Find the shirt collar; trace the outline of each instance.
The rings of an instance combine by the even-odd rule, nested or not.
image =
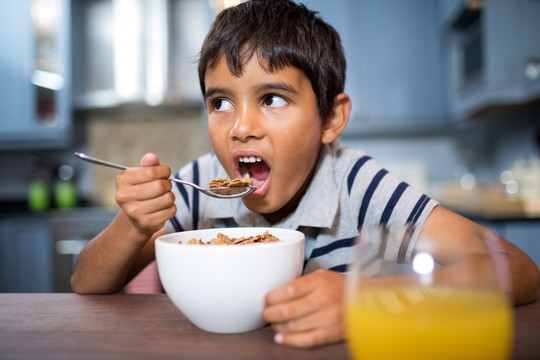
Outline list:
[[[322,144],[314,176],[306,192],[302,198],[296,210],[286,218],[273,226],[291,229],[295,229],[303,227],[330,228],[333,224],[338,210],[339,192],[336,182],[334,170],[334,163],[335,153],[338,147],[337,141],[332,144]],[[215,206],[209,207],[213,210],[207,214],[213,218],[228,218],[233,217],[236,222],[239,226],[269,226],[269,224],[262,215],[253,212],[246,208],[241,199],[224,200],[212,199],[216,201]]]

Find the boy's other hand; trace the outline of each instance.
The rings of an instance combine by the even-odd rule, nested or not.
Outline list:
[[[344,305],[345,275],[327,270],[318,270],[274,290],[266,295],[266,304],[261,316],[271,324],[276,333],[274,338],[275,342],[289,346],[307,348],[337,342],[343,340],[345,335],[344,324]]]
[[[176,214],[176,207],[174,203],[175,198],[171,190],[173,185],[168,179],[171,174],[170,166],[164,165],[160,165],[159,160],[155,154],[149,153],[143,156],[140,161],[140,167],[129,168],[123,171],[116,179],[116,201],[123,209],[138,232],[150,236],[163,227],[166,221]]]

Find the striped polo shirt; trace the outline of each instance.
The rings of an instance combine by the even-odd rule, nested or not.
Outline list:
[[[269,224],[262,215],[248,210],[240,199],[225,200],[208,197],[189,187],[174,183],[173,190],[176,197],[177,214],[166,223],[167,232],[174,232],[197,229],[244,226],[259,227],[277,227],[298,230],[306,235],[306,248],[304,274],[309,273],[321,268],[345,272],[350,261],[351,249],[358,234],[358,229],[363,226],[385,223],[391,225],[417,224],[421,226],[437,202],[391,174],[363,151],[340,147],[338,140],[331,145],[323,144],[320,153],[313,179],[295,211],[276,224]],[[213,179],[228,177],[214,154],[206,154],[180,170],[175,177],[205,186]],[[407,261],[411,256],[417,234],[406,243],[384,244],[385,256],[402,261]]]

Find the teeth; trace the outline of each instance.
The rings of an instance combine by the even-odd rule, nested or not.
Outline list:
[[[260,157],[256,156],[244,156],[238,158],[239,163],[250,163],[261,162],[262,160]],[[248,169],[244,169],[244,173],[242,174],[243,178],[251,178],[249,171],[249,167]]]
[[[244,163],[251,163],[260,162],[263,160],[259,157],[251,156],[250,157],[246,156],[245,157],[241,157],[239,158],[239,162]]]

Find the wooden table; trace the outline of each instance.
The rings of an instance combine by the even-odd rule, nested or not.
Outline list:
[[[273,331],[268,327],[247,333],[227,335],[207,333],[193,326],[177,309],[164,294],[133,295],[19,294],[0,294],[0,359],[168,359],[310,359],[349,359],[347,346],[343,343],[307,350],[290,348],[273,344]],[[520,307],[515,310],[515,335],[513,359],[540,359],[540,300],[533,304]]]

